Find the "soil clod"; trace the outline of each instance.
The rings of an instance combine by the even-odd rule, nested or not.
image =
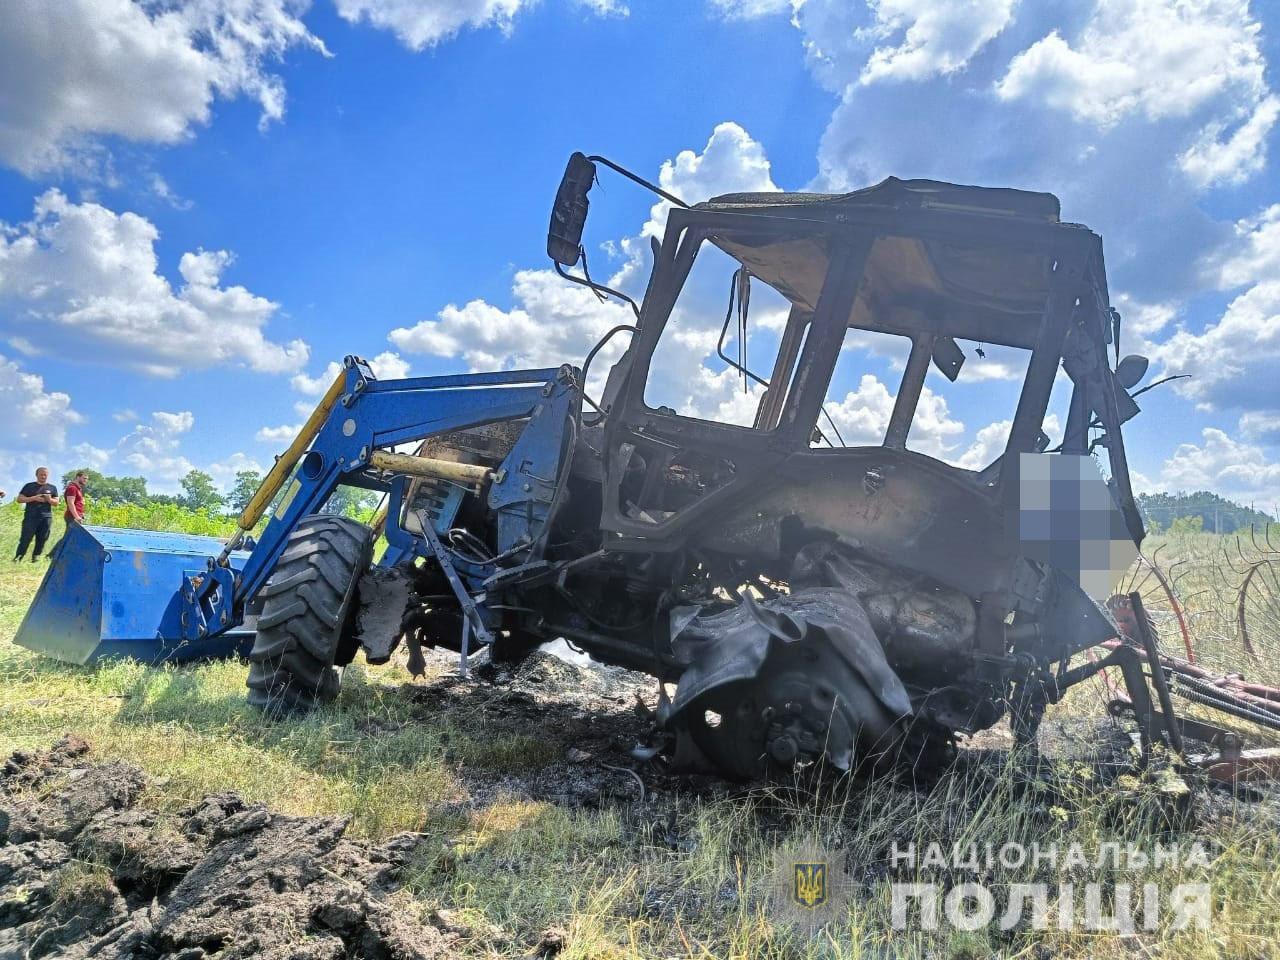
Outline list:
[[[263,960],[413,960],[449,956],[455,936],[449,929],[419,921],[395,905],[398,871],[413,857],[420,837],[403,833],[378,846],[346,838],[346,818],[286,816],[227,793],[207,796],[189,808],[170,816],[140,804],[149,782],[144,772],[126,762],[94,763],[85,742],[65,738],[46,753],[14,753],[0,775],[0,960],[46,957],[116,960],[238,960],[257,957]]]

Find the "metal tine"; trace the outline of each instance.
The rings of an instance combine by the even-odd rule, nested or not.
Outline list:
[[[1236,576],[1241,577],[1246,575],[1249,564],[1247,561],[1242,561],[1244,564],[1244,570],[1237,567],[1235,562],[1228,551],[1224,547],[1223,556],[1224,562]]]

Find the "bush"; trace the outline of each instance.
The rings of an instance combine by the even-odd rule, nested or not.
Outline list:
[[[108,505],[94,503],[87,511],[87,523],[97,525],[167,532],[174,532],[225,538],[233,536],[237,528],[234,519],[210,512],[206,509],[192,511],[178,505],[153,503]]]
[[[1175,518],[1170,525],[1168,532],[1171,536],[1184,536],[1201,533],[1204,529],[1203,517],[1197,515],[1179,517]]]

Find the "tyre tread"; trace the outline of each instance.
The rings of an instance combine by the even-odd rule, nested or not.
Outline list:
[[[267,583],[258,594],[264,600],[253,648],[249,655],[248,700],[252,705],[275,712],[302,712],[335,699],[339,689],[338,673],[333,667],[345,623],[355,601],[356,584],[371,561],[373,534],[369,527],[345,517],[313,516],[298,522]]]

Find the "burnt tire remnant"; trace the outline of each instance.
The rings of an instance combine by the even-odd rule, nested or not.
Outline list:
[[[349,518],[318,515],[301,520],[288,540],[272,574],[259,595],[263,605],[250,658],[248,703],[269,711],[283,713],[303,711],[337,698],[340,681],[334,665],[349,663],[354,652],[343,639],[351,633],[357,584],[372,560],[373,531],[367,526]]]
[[[346,838],[346,818],[286,816],[229,793],[212,794],[170,816],[137,803],[149,782],[143,771],[126,762],[92,762],[86,742],[66,736],[48,751],[14,753],[0,771],[0,957],[114,960],[287,960],[430,960],[457,955],[455,933],[417,921],[395,906],[402,871],[412,863],[422,835],[402,834],[376,845]]]

